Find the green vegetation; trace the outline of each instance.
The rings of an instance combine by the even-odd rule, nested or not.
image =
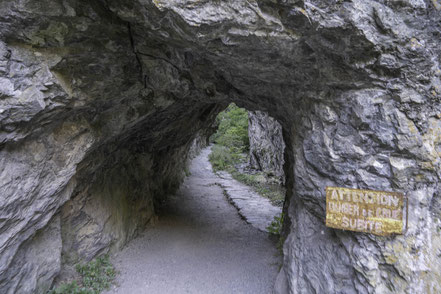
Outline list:
[[[192,176],[191,175],[191,173],[188,166],[185,166],[184,169],[184,173],[186,177]]]
[[[76,269],[80,276],[79,281],[75,281],[63,284],[56,288],[48,292],[48,294],[99,294],[104,290],[110,288],[111,283],[115,277],[115,270],[112,264],[110,263],[108,254],[84,264],[77,264]]]
[[[268,232],[278,237],[278,241],[276,245],[277,248],[280,255],[281,256],[283,256],[283,245],[286,239],[286,237],[282,235],[282,230],[284,219],[284,215],[282,212],[279,216],[274,216],[274,220],[271,223],[267,228]]]
[[[267,228],[268,232],[275,235],[281,235],[282,226],[283,226],[284,215],[282,212],[280,215],[276,216],[274,216],[274,219],[271,223]]]
[[[209,159],[215,171],[222,170],[231,171],[229,170],[234,169],[234,165],[242,162],[246,160],[246,155],[239,153],[233,152],[228,148],[224,146],[220,145],[215,145],[212,147],[212,151],[209,156]]]
[[[229,149],[232,154],[239,153],[247,152],[249,149],[248,124],[248,112],[244,109],[239,107],[232,103],[222,112],[217,116],[216,121],[218,128],[217,132],[211,137],[211,141],[217,144],[225,147]]]
[[[238,107],[234,104],[230,104],[226,109],[217,116],[216,121],[218,128],[215,134],[209,139],[216,144],[212,149],[209,159],[215,171],[222,170],[230,171],[231,170],[235,170],[234,166],[246,161],[247,156],[244,152],[249,151],[248,124],[248,114],[246,110]]]
[[[230,104],[227,109],[219,114],[216,119],[218,126],[217,132],[210,138],[215,144],[212,149],[209,159],[215,171],[222,170],[229,172],[233,178],[253,188],[258,193],[264,197],[268,198],[274,205],[281,206],[283,205],[285,191],[279,184],[270,182],[267,178],[264,173],[248,174],[239,172],[236,166],[247,162],[248,158],[249,145],[248,128],[248,114],[246,110],[238,107],[234,104]]]
[[[235,169],[231,169],[227,171],[229,171],[233,178],[247,185],[252,187],[257,193],[264,197],[269,199],[273,205],[281,207],[283,204],[285,196],[285,190],[280,184],[276,183],[271,183],[267,178],[264,173],[248,174],[241,173]]]

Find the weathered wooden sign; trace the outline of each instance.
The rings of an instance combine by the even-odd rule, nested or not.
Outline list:
[[[393,234],[402,234],[403,226],[403,206],[404,196],[402,193],[392,192],[364,190],[336,187],[326,187],[326,226],[339,229],[371,233],[383,236]]]

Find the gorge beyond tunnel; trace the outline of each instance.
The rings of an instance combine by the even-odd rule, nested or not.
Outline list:
[[[440,4],[437,0],[370,1],[212,1],[29,0],[0,2],[0,293],[43,293],[58,274],[63,263],[79,259],[89,259],[108,250],[118,250],[154,219],[154,199],[174,192],[180,184],[189,148],[195,138],[204,135],[217,113],[231,102],[251,110],[265,111],[281,123],[286,146],[285,165],[287,200],[284,208],[288,221],[283,264],[276,283],[276,293],[437,293],[441,291],[441,229],[440,213],[441,69]],[[324,226],[326,185],[405,192],[410,200],[409,230],[403,235],[387,237],[329,229]],[[67,260],[61,260],[61,252],[69,252]]]

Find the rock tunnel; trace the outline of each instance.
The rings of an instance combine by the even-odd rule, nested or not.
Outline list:
[[[48,288],[64,263],[76,259],[89,259],[105,251],[119,249],[155,219],[155,204],[179,187],[190,148],[196,138],[203,138],[217,114],[231,102],[248,109],[267,112],[281,123],[286,146],[285,167],[287,190],[284,210],[287,217],[283,265],[276,282],[276,293],[439,293],[441,289],[441,202],[440,198],[441,88],[441,4],[435,0],[375,1],[371,0],[333,1],[309,0],[285,1],[93,0],[0,1],[0,293],[38,293]],[[384,237],[325,228],[325,186],[338,186],[404,192],[410,200],[409,230],[403,235]]]

